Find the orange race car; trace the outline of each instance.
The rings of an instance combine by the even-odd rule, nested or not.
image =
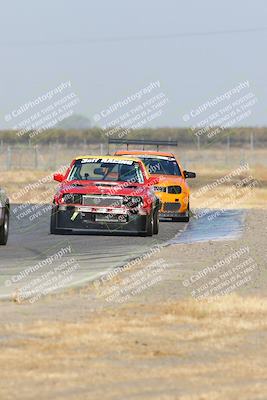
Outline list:
[[[162,206],[160,210],[160,217],[166,218],[170,218],[174,221],[188,222],[190,217],[190,210],[189,201],[190,191],[186,179],[189,178],[195,178],[196,174],[193,172],[184,171],[180,164],[173,153],[156,151],[134,150],[131,151],[125,150],[121,151],[117,151],[114,155],[121,156],[134,156],[140,158],[146,166],[150,174],[159,177],[159,184],[153,188],[162,202]]]

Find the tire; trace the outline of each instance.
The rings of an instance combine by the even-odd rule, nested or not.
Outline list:
[[[153,234],[158,234],[159,232],[159,213],[158,209],[154,211],[153,218]]]
[[[154,220],[152,212],[150,212],[152,213],[148,215],[147,220],[147,229],[142,235],[142,236],[149,237],[153,236],[153,232]]]
[[[56,207],[52,207],[50,222],[50,234],[55,234],[55,235],[64,233],[59,229],[57,229],[57,209]]]
[[[9,228],[9,209],[7,205],[5,208],[3,222],[2,226],[0,228],[0,245],[6,245],[8,240]]]

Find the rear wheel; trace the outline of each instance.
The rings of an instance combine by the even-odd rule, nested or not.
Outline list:
[[[3,224],[2,225],[0,228],[0,245],[5,245],[7,244],[9,229],[9,209],[6,205],[6,207],[4,210]]]

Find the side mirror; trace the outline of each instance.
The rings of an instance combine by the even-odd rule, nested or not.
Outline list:
[[[196,178],[196,173],[187,171],[184,171],[184,176],[186,179],[189,178]]]
[[[149,186],[153,186],[159,184],[160,179],[158,178],[160,177],[155,177],[151,176],[150,178],[149,176],[148,182],[147,182]]]
[[[55,173],[53,177],[54,180],[60,182],[62,182],[64,180],[64,176],[63,175],[59,173]]]

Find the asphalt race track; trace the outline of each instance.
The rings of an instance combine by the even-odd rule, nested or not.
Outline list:
[[[33,206],[27,206],[23,211],[22,217],[22,209],[18,211],[18,206],[11,207],[11,216],[10,231],[8,245],[0,248],[0,297],[5,297],[13,291],[16,285],[11,285],[7,288],[5,282],[15,276],[29,267],[34,267],[39,261],[44,260],[53,255],[70,246],[71,250],[62,256],[61,263],[71,258],[79,265],[74,274],[74,279],[71,284],[78,284],[92,279],[96,277],[100,274],[112,268],[123,265],[126,261],[138,256],[149,250],[152,246],[161,245],[171,239],[180,231],[185,229],[186,224],[182,223],[162,222],[160,226],[160,234],[149,237],[98,235],[50,235],[49,230],[49,217],[50,213],[47,208],[42,207],[37,211],[26,213]],[[37,212],[41,213],[39,217],[33,218]],[[44,269],[43,267],[38,271],[43,273]]]
[[[215,240],[237,234],[242,230],[243,214],[236,211],[228,211],[211,222],[208,222],[207,215],[199,219],[191,219],[189,224],[165,221],[160,222],[160,233],[151,237],[122,236],[102,235],[49,235],[49,219],[50,213],[48,205],[36,208],[32,205],[23,206],[15,205],[11,209],[11,221],[8,245],[0,248],[0,298],[9,297],[21,285],[29,284],[38,276],[48,274],[52,267],[66,263],[65,268],[70,268],[71,274],[71,280],[65,282],[64,286],[71,286],[84,283],[97,277],[109,270],[125,264],[130,260],[150,251],[153,246],[177,243],[188,243],[201,240]]]

